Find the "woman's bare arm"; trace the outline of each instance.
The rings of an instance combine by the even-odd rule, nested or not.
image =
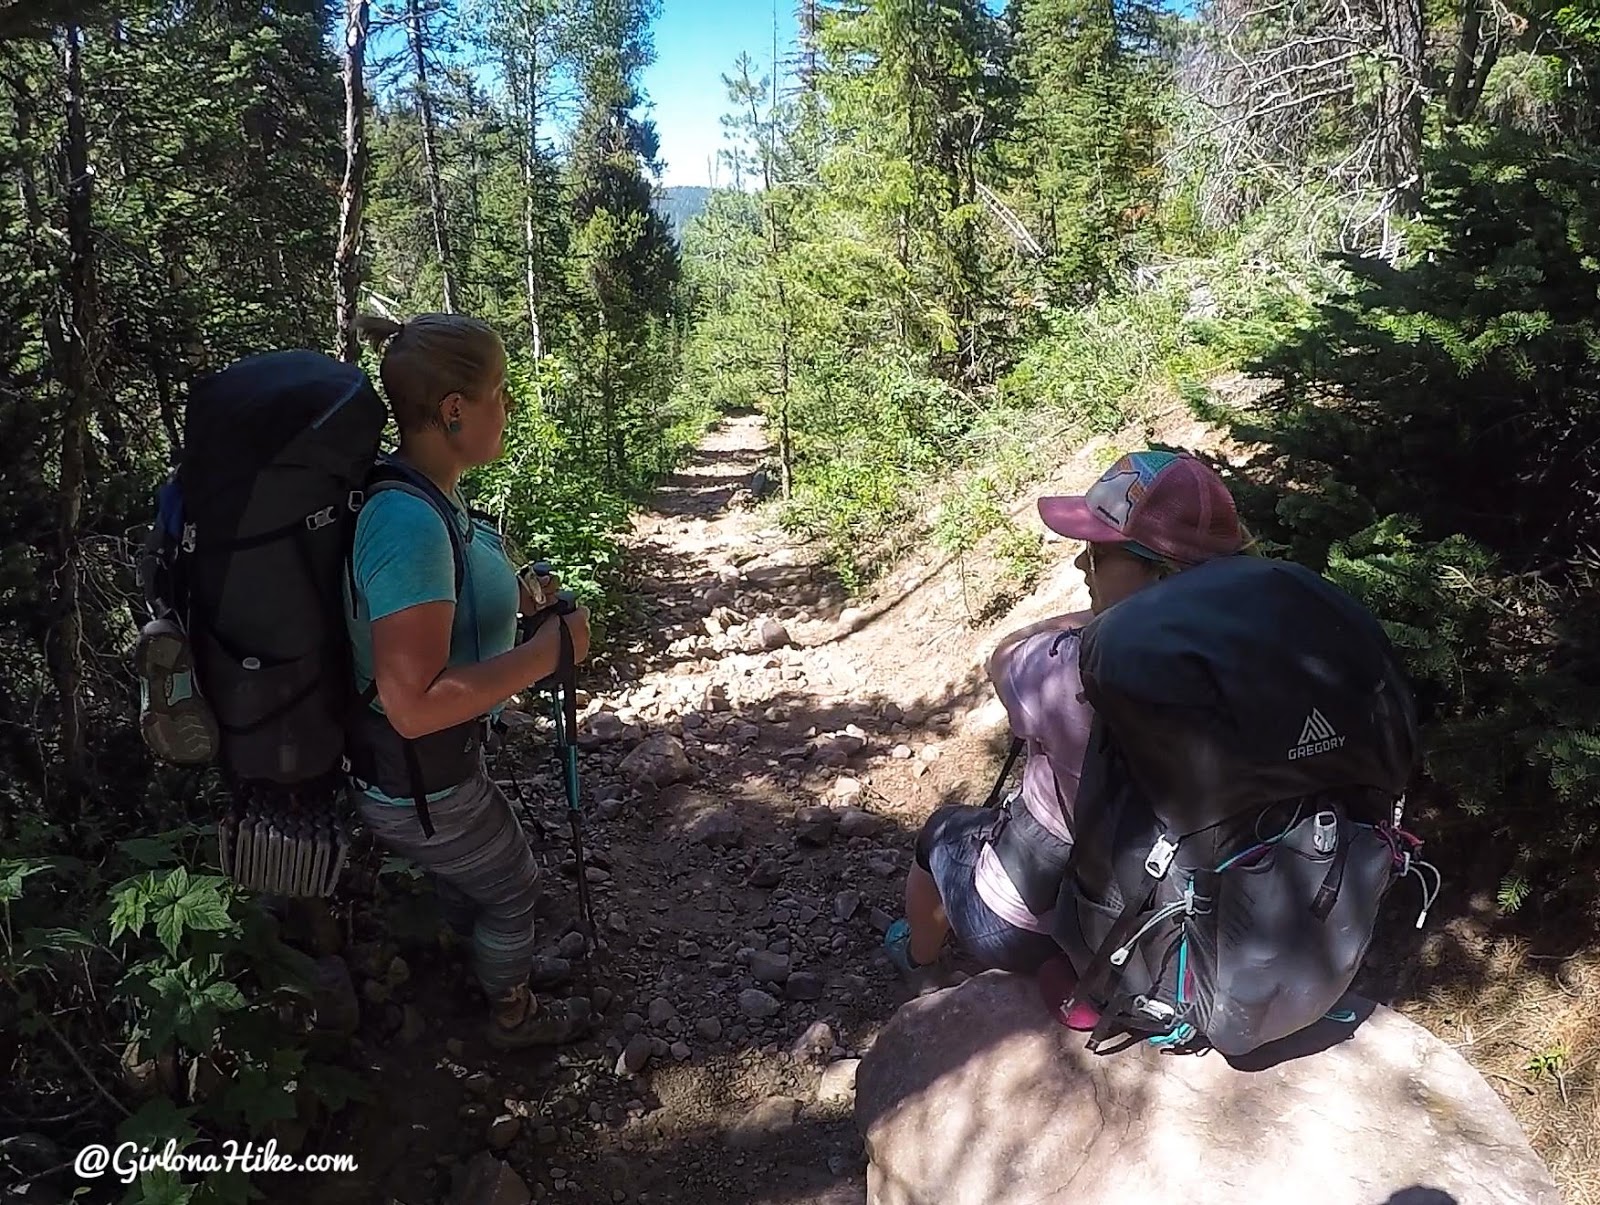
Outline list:
[[[560,653],[558,622],[564,622],[572,636],[575,660],[582,663],[589,653],[588,611],[581,607],[563,619],[544,622],[531,639],[498,656],[471,665],[447,666],[455,606],[452,602],[430,602],[402,610],[372,623],[374,671],[379,699],[390,722],[403,738],[413,739],[454,726],[484,714],[557,670]]]

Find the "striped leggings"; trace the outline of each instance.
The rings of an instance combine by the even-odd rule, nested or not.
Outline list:
[[[471,920],[475,971],[486,995],[493,1001],[528,981],[534,950],[538,868],[510,802],[480,766],[477,775],[428,807],[435,835],[425,837],[414,806],[378,802],[357,791],[355,795],[361,818],[379,844],[435,876],[445,908],[459,921]]]

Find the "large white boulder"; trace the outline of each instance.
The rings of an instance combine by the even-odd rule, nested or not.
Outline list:
[[[1360,1019],[1355,1025],[1322,1022],[1269,1052],[1230,1062],[1218,1054],[1166,1056],[1147,1044],[1114,1040],[1090,1055],[1083,1036],[1053,1022],[1030,979],[992,971],[909,1003],[896,1014],[858,1068],[856,1119],[868,1147],[868,1205],[1560,1205],[1556,1185],[1503,1103],[1461,1055],[1392,1010],[1351,998]]]

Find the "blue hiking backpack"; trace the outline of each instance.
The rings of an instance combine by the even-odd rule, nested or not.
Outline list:
[[[439,512],[452,541],[458,597],[466,574],[465,550],[447,498],[422,474],[379,452],[386,410],[363,371],[313,350],[287,350],[250,356],[194,384],[186,410],[183,448],[176,469],[157,491],[154,519],[141,560],[141,577],[151,618],[140,644],[141,679],[154,669],[181,669],[193,681],[182,699],[146,699],[145,738],[159,758],[180,764],[217,764],[241,812],[271,808],[314,817],[327,811],[352,772],[399,798],[415,798],[422,826],[431,835],[426,794],[463,781],[475,769],[487,721],[476,720],[415,740],[404,740],[355,686],[344,600],[357,517],[366,500],[382,489],[400,489],[426,499]],[[175,709],[180,724],[153,722]]]

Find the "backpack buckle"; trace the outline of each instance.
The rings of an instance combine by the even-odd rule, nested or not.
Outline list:
[[[1173,861],[1178,848],[1178,841],[1167,834],[1163,833],[1152,847],[1145,862],[1145,870],[1153,878],[1159,880],[1165,876]]]
[[[184,523],[180,544],[183,551],[189,553],[194,553],[196,541],[196,532],[195,523]]]
[[[1157,1022],[1169,1023],[1177,1018],[1176,1010],[1162,1001],[1139,995],[1134,998],[1133,1006],[1136,1011],[1141,1012]]]
[[[1324,810],[1316,815],[1312,834],[1314,851],[1320,855],[1332,854],[1336,849],[1338,841],[1338,817],[1334,812]]]
[[[316,531],[333,524],[335,520],[334,516],[335,506],[329,506],[324,509],[307,516],[305,522],[308,529],[312,531]]]
[[[353,513],[358,513],[364,504],[366,496],[363,490],[354,490],[348,495],[347,502],[348,509]]]

